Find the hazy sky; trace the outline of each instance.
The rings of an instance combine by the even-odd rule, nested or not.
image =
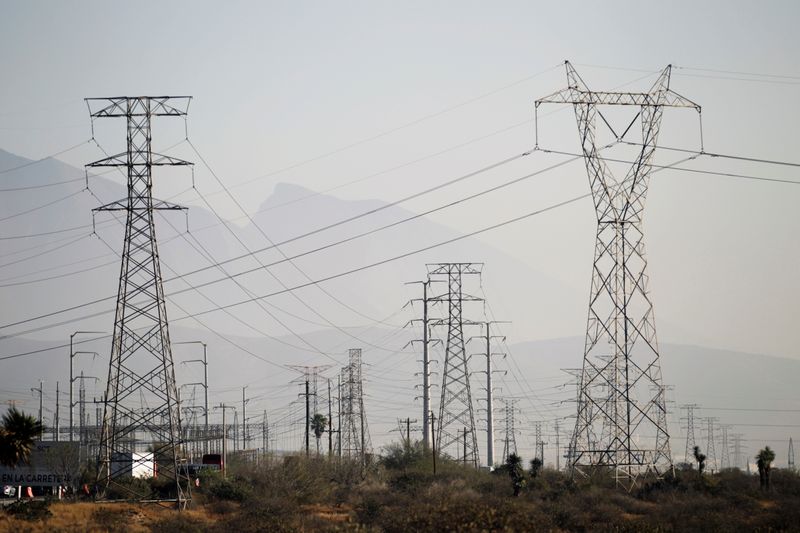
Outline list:
[[[800,67],[797,31],[800,9],[798,2],[398,2],[201,2],[3,1],[0,16],[0,148],[35,160],[87,140],[91,134],[84,97],[155,94],[193,95],[188,120],[188,136],[246,209],[253,214],[281,181],[351,200],[372,198],[390,201],[527,150],[534,145],[533,101],[566,85],[562,60],[570,59],[591,88],[645,91],[667,64],[674,64],[672,88],[702,105],[705,149],[728,154],[797,161]],[[686,173],[666,172],[653,178],[645,224],[656,318],[661,340],[798,358],[800,305],[799,186]],[[483,235],[479,238],[588,298],[594,225],[591,203],[585,200],[544,216]],[[430,217],[463,233],[588,192],[585,169],[579,161],[531,182]],[[480,180],[426,196],[403,206],[417,212],[564,159],[538,152]],[[541,146],[575,152],[579,147],[572,110],[543,108],[539,131]],[[764,177],[800,180],[798,168],[703,158],[685,166]],[[661,145],[694,149],[698,146],[698,121],[692,111],[666,111]],[[504,275],[487,265],[485,286],[499,310],[538,304],[527,280],[519,280],[519,292],[500,294],[491,278]],[[208,171],[198,164],[196,181],[224,215],[244,225],[239,210],[223,196]],[[553,335],[517,319],[508,334],[513,341],[583,334],[584,318]],[[120,120],[95,123],[96,139],[110,152],[124,148],[124,126]],[[165,149],[184,139],[183,120],[159,120],[154,127],[154,146]],[[103,154],[88,143],[58,157],[79,168]],[[165,198],[190,186],[185,174],[156,182],[157,193]],[[683,154],[661,150],[656,162],[664,164],[680,159]],[[185,142],[173,150],[177,156],[198,160]],[[191,194],[181,201],[200,205]],[[623,123],[630,116],[611,113]]]

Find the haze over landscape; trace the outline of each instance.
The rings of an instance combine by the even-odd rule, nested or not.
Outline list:
[[[646,92],[671,63],[671,89],[702,105],[702,131],[694,110],[666,109],[655,157],[656,167],[648,193],[644,232],[674,461],[683,461],[686,436],[680,405],[698,404],[698,416],[717,417],[743,435],[746,458],[767,444],[776,450],[775,466],[786,466],[789,437],[799,435],[800,317],[800,168],[796,163],[800,63],[794,26],[800,13],[793,2],[775,2],[769,10],[748,2],[675,2],[643,18],[636,2],[585,6],[579,18],[570,7],[506,1],[493,10],[480,3],[225,3],[144,3],[159,16],[147,19],[149,39],[131,38],[145,18],[134,5],[117,4],[108,18],[102,3],[8,2],[1,33],[3,82],[0,92],[0,398],[35,413],[39,397],[30,390],[44,382],[44,419],[54,419],[56,380],[63,396],[68,379],[70,335],[77,331],[106,332],[81,336],[77,361],[75,370],[100,379],[87,382],[88,397],[99,398],[105,391],[125,223],[123,214],[92,212],[92,208],[126,197],[124,171],[83,166],[125,150],[125,120],[90,119],[83,98],[128,95],[193,95],[186,118],[153,118],[153,150],[195,163],[193,167],[153,167],[153,196],[189,207],[188,214],[166,211],[155,216],[172,342],[201,341],[208,345],[210,403],[240,405],[245,386],[252,423],[273,420],[271,445],[282,451],[301,450],[304,425],[299,374],[288,365],[331,365],[323,375],[334,379],[352,347],[363,349],[366,414],[374,450],[400,440],[397,419],[421,419],[419,326],[408,322],[421,317],[420,286],[428,263],[482,262],[481,278],[466,280],[464,289],[487,303],[465,303],[465,319],[510,321],[497,326],[497,397],[519,399],[517,447],[525,458],[534,455],[534,424],[544,423],[547,465],[556,462],[556,420],[563,449],[575,424],[575,383],[565,370],[582,367],[597,220],[580,151],[572,106],[541,107],[534,132],[534,100],[566,87],[564,59],[568,58],[589,88]],[[201,382],[203,377],[196,346],[173,346],[178,386]],[[472,392],[478,419],[485,418],[481,345],[469,343]],[[621,143],[602,152],[622,176],[639,148]],[[635,110],[613,110],[604,117],[620,132],[637,116]],[[444,350],[436,345],[433,383],[441,385]],[[183,386],[181,400],[199,405],[202,388]],[[478,441],[484,463],[485,425],[478,421]],[[605,129],[597,145],[616,141]],[[438,409],[440,388],[433,389],[433,408]],[[733,158],[696,155],[701,149]]]

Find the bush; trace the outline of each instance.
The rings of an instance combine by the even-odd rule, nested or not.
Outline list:
[[[53,516],[49,508],[50,502],[47,500],[42,501],[38,500],[28,501],[20,500],[5,506],[3,510],[7,514],[16,518],[28,521],[43,520]]]

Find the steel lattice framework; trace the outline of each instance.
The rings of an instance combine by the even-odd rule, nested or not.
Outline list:
[[[479,325],[483,323],[463,320],[463,301],[482,301],[482,299],[465,294],[462,289],[464,275],[480,275],[483,265],[479,263],[442,263],[427,265],[429,278],[439,276],[446,277],[449,291],[441,296],[430,298],[430,302],[446,302],[448,307],[448,319],[433,322],[436,326],[447,325],[447,335],[439,417],[436,438],[436,449],[440,453],[458,457],[460,449],[464,463],[471,463],[477,467],[479,463],[477,438],[473,404],[470,387],[470,374],[467,355],[465,349],[464,325]],[[464,435],[463,431],[467,432],[466,445]],[[457,452],[451,454],[448,450]]]
[[[127,151],[86,165],[90,167],[123,167],[127,169],[127,198],[99,207],[93,211],[126,211],[126,223],[111,354],[98,459],[98,486],[107,489],[112,483],[130,492],[130,484],[119,484],[120,478],[131,476],[130,462],[134,467],[157,469],[158,478],[172,480],[175,484],[174,496],[177,506],[184,506],[189,497],[189,483],[179,466],[182,459],[180,414],[154,223],[154,210],[180,210],[184,207],[152,198],[152,167],[163,165],[192,165],[189,162],[151,152],[151,118],[157,116],[186,116],[191,96],[87,98],[91,118],[121,117],[127,120]],[[140,461],[131,454],[153,452],[153,463]],[[131,492],[131,498],[141,500],[152,499],[154,495]]]
[[[644,93],[591,91],[569,63],[565,62],[568,87],[536,101],[536,110],[543,103],[571,104],[575,112],[581,145],[597,218],[597,230],[583,366],[581,374],[576,424],[571,443],[571,467],[573,472],[588,473],[598,467],[612,468],[618,483],[629,488],[634,486],[640,474],[650,471],[661,474],[672,465],[660,362],[652,304],[648,288],[642,217],[664,107],[692,108],[700,112],[700,106],[669,89],[671,66],[666,67],[650,90]],[[634,162],[623,180],[616,179],[600,155],[596,142],[596,124],[598,115],[620,142],[639,118],[641,123],[642,141]],[[639,111],[620,137],[599,110],[600,106],[636,106]]]
[[[502,461],[506,462],[510,454],[517,454],[517,450],[516,435],[517,431],[515,426],[516,418],[515,416],[518,409],[516,406],[518,399],[504,399],[505,431]]]
[[[365,465],[367,457],[371,450],[371,443],[364,406],[362,368],[362,349],[349,349],[349,364],[342,369],[341,414],[342,419],[341,426],[341,447],[340,454],[349,457],[358,457]]]

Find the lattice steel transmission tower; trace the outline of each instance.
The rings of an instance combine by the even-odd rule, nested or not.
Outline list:
[[[159,478],[174,481],[174,500],[180,509],[190,497],[188,479],[179,467],[183,457],[178,399],[154,222],[154,210],[181,210],[186,208],[152,197],[152,166],[189,166],[190,162],[151,152],[151,119],[157,116],[181,117],[186,116],[191,97],[159,97],[135,97],[91,98],[86,100],[91,118],[124,117],[127,122],[127,148],[125,152],[91,163],[87,167],[124,167],[127,171],[127,198],[96,208],[95,212],[126,211],[126,223],[111,354],[98,459],[97,484],[104,489],[115,483],[135,500],[153,499],[154,495],[138,493],[128,484],[117,484],[119,478],[130,477],[132,468],[157,470]]]
[[[502,460],[504,464],[511,453],[517,454],[515,416],[518,409],[516,406],[518,399],[504,399],[505,428],[503,453]]]
[[[340,455],[350,457],[358,457],[362,464],[366,464],[367,456],[371,450],[371,443],[364,406],[362,367],[362,349],[349,349],[349,363],[341,371],[341,412]]]
[[[790,436],[788,447],[788,458],[787,462],[789,470],[793,472],[795,471],[795,455],[793,445],[793,441]]]
[[[730,459],[730,446],[728,438],[729,425],[721,425],[720,428],[722,433],[721,442],[720,465],[720,471],[732,467]]]
[[[568,87],[534,102],[538,118],[538,107],[543,103],[571,104],[575,111],[581,144],[597,218],[597,233],[578,411],[573,440],[572,472],[587,473],[599,467],[613,469],[617,483],[632,489],[641,473],[652,471],[659,475],[672,466],[661,373],[652,302],[649,295],[642,218],[662,116],[665,107],[684,107],[700,111],[700,106],[669,89],[671,65],[663,71],[651,89],[646,93],[590,91],[569,62],[565,62]],[[620,143],[639,118],[641,123],[641,142],[634,163],[621,181],[613,176],[596,143],[596,123],[599,116]],[[600,106],[634,106],[639,111],[621,135],[614,130],[600,110]]]
[[[695,432],[695,411],[699,406],[696,404],[685,404],[681,408],[686,409],[687,413],[686,417],[681,419],[686,421],[686,438],[684,460],[685,463],[690,464],[693,462],[693,450],[697,443]]]
[[[479,465],[479,459],[475,419],[470,384],[470,373],[465,345],[464,326],[482,324],[478,322],[465,320],[463,316],[463,301],[482,301],[482,299],[463,293],[463,277],[467,275],[481,275],[482,263],[441,263],[427,265],[429,278],[445,277],[448,284],[448,293],[429,299],[434,302],[446,302],[448,307],[448,318],[436,322],[435,325],[447,325],[447,335],[441,392],[440,411],[436,436],[436,449],[441,453],[456,457],[461,456],[465,464]],[[464,438],[463,428],[466,428],[467,434]]]
[[[708,459],[708,469],[712,474],[719,469],[719,467],[716,455],[715,444],[715,437],[714,432],[715,424],[718,418],[714,417],[706,417],[707,424],[706,433],[706,455]]]

